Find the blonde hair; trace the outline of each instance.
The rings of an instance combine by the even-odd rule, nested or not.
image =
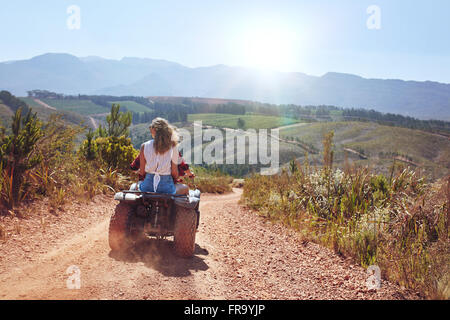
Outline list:
[[[163,154],[178,144],[178,136],[175,128],[169,124],[167,120],[158,117],[152,121],[150,128],[155,130],[155,134],[153,146],[157,154]]]

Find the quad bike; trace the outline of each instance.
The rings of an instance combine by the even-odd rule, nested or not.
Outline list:
[[[139,191],[135,183],[128,191],[123,191],[116,194],[114,199],[120,201],[110,221],[109,232],[109,242],[110,246],[113,251],[123,251],[129,248],[139,241],[148,237],[154,237],[161,239],[172,236],[174,237],[174,246],[175,252],[179,257],[189,258],[194,255],[196,233],[199,225],[200,217],[199,207],[200,199],[200,191],[190,191],[188,195],[173,195],[142,192]]]

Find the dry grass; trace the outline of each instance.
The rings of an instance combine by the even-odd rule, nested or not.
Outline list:
[[[296,229],[306,241],[314,241],[334,249],[337,253],[349,256],[364,267],[375,264],[381,268],[383,277],[420,293],[424,297],[432,299],[449,299],[450,252],[449,231],[450,177],[428,184],[413,171],[404,170],[394,173],[392,180],[363,168],[349,167],[345,173],[339,170],[329,171],[325,169],[311,170],[307,165],[302,167],[297,163],[297,169],[274,176],[255,176],[247,180],[244,187],[243,202],[251,208],[257,210],[260,214]]]
[[[34,147],[35,153],[42,155],[41,160],[35,167],[25,172],[21,187],[21,197],[16,205],[18,206],[25,201],[42,198],[48,198],[50,209],[56,213],[62,209],[65,204],[73,198],[91,200],[95,195],[115,192],[122,189],[127,189],[132,182],[127,170],[119,170],[109,167],[102,161],[87,161],[81,152],[76,152],[77,147],[75,141],[78,135],[82,132],[82,128],[75,126],[68,126],[57,116],[52,116],[50,121],[42,128],[43,136]],[[12,195],[12,180],[0,163],[0,214],[7,212],[7,204],[11,203]]]
[[[231,192],[232,188],[233,178],[217,171],[208,170],[204,168],[200,167],[196,167],[192,168],[195,173],[196,177],[194,180],[187,178],[184,179],[184,183],[188,185],[192,189],[197,189],[204,193],[214,193],[221,194]]]

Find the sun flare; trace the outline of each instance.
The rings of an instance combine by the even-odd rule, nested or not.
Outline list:
[[[293,50],[295,38],[289,31],[275,28],[257,28],[244,35],[244,52],[246,63],[246,65],[262,69],[277,70],[282,70],[288,68],[293,62]]]

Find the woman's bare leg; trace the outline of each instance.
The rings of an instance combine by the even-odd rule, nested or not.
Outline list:
[[[189,193],[189,187],[187,185],[183,184],[175,184],[176,192],[176,194],[181,195],[188,195]]]

